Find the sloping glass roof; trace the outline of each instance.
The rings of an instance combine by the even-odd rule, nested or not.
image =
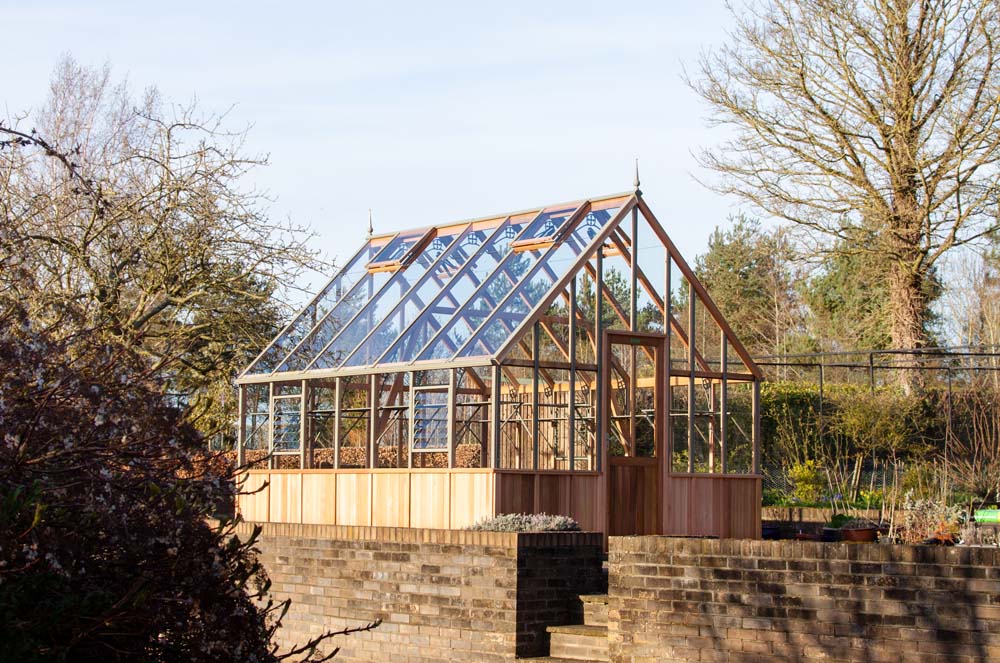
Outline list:
[[[318,370],[328,373],[385,365],[405,365],[463,359],[490,361],[519,330],[535,308],[547,298],[580,257],[593,251],[602,232],[628,202],[632,194],[620,194],[482,219],[401,232],[370,239],[253,362],[242,375],[273,375]]]

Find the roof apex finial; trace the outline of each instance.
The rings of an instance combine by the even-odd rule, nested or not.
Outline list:
[[[640,188],[639,190],[640,184],[638,158],[635,158],[635,170],[634,181],[633,183],[635,191],[637,194],[641,193]]]
[[[369,224],[368,228],[367,239],[371,239],[374,233],[373,228],[372,208],[369,208]]]

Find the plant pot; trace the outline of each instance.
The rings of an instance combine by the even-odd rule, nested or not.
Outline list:
[[[820,541],[820,535],[816,534],[801,532],[795,533],[795,540],[802,541]]]
[[[826,542],[836,542],[841,540],[841,530],[836,528],[824,527],[821,533],[821,541]]]
[[[874,543],[877,539],[878,529],[877,527],[866,528],[846,529],[841,530],[842,539],[843,541],[859,543]]]

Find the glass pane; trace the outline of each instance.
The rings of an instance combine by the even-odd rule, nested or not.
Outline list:
[[[367,272],[355,286],[328,314],[321,322],[316,325],[299,345],[280,365],[275,372],[304,370],[316,356],[364,307],[371,299],[396,274],[385,272],[372,274]]]
[[[484,368],[457,369],[455,425],[455,467],[466,468],[488,467],[489,452],[490,418],[491,412],[489,391],[491,382],[490,369]]]
[[[359,366],[373,364],[413,321],[426,309],[426,305],[435,297],[482,246],[496,229],[474,230],[470,226],[450,247],[436,238],[427,250],[438,253],[440,257],[419,283],[413,287],[401,301],[394,302],[395,306],[369,337],[350,356],[343,366]]]
[[[447,429],[448,417],[448,397],[447,388],[442,389],[419,389],[414,392],[413,417],[413,429],[414,433],[413,446],[413,451],[428,451],[447,450],[448,444],[448,433]]]
[[[368,378],[364,375],[354,378],[341,378],[340,419],[340,446],[339,455],[341,468],[363,468],[368,466],[367,450],[369,438],[368,434],[370,419]]]
[[[314,327],[359,280],[367,274],[366,265],[379,249],[368,242],[362,248],[321,291],[307,307],[299,313],[293,322],[247,370],[246,374],[269,373],[276,367],[282,358],[304,338],[308,331]]]
[[[376,326],[383,322],[393,309],[427,272],[456,238],[456,234],[448,234],[436,238],[406,269],[394,272],[388,284],[377,293],[359,314],[355,316],[319,354],[308,367],[317,369],[338,367],[345,360]]]
[[[532,441],[534,412],[532,401],[533,381],[531,369],[522,367],[505,367],[502,372],[501,384],[500,467],[508,469],[524,469],[533,467],[533,448]]]
[[[595,400],[596,382],[596,372],[578,370],[576,374],[575,387],[575,434],[573,443],[574,469],[587,471],[596,469],[596,413],[597,409]]]
[[[548,210],[544,214],[534,221],[522,235],[519,241],[532,240],[539,240],[551,238],[557,234],[568,219],[576,210],[580,206],[574,205],[558,209]]]
[[[407,447],[409,435],[409,392],[410,373],[393,373],[379,376],[377,383],[379,391],[378,427],[376,431],[376,439],[379,467],[394,468],[407,467],[408,461]]]
[[[401,260],[405,257],[408,252],[426,233],[428,229],[420,229],[401,233],[395,236],[370,262],[373,263],[378,263]]]
[[[557,280],[567,273],[575,259],[588,249],[594,236],[612,218],[615,209],[592,212],[566,239],[550,249],[533,270],[528,271],[512,296],[494,313],[489,322],[457,356],[470,357],[496,354],[509,339],[511,332],[519,327],[537,305],[546,297]],[[530,255],[537,252],[526,252],[518,255]]]
[[[446,327],[433,339],[419,356],[420,360],[444,359],[455,355],[470,337],[474,335],[516,284],[533,274],[536,265],[543,255],[563,247],[565,243],[558,247],[514,253],[506,258],[488,280],[481,286],[467,303],[451,319]],[[547,224],[556,224],[557,229],[563,225],[568,217],[565,209],[545,210],[526,230],[525,234]],[[507,325],[502,318],[490,333],[497,334],[496,329],[506,329],[507,334],[517,327],[517,318]],[[539,299],[551,285],[551,281],[547,284],[537,284],[534,288],[541,293]],[[606,217],[607,209],[588,215],[597,218]],[[472,356],[490,353],[475,352]],[[523,293],[517,298],[523,301]]]
[[[300,397],[286,397],[273,400],[274,421],[273,428],[273,451],[278,452],[299,450],[300,444],[300,430],[301,424]]]
[[[467,302],[487,278],[509,254],[511,243],[533,217],[529,215],[522,215],[505,222],[490,238],[479,253],[458,272],[432,301],[426,302],[423,312],[381,358],[380,363],[411,362],[428,341],[448,322],[463,303]]]
[[[569,400],[569,371],[563,369],[553,370],[543,370],[539,383],[538,408],[539,468],[546,469],[569,470]]]
[[[309,445],[312,456],[311,467],[316,468],[333,468],[334,427],[335,423],[335,389],[331,386],[310,386],[309,395],[307,433],[309,437]]]
[[[246,396],[244,416],[245,420],[245,434],[244,447],[247,451],[246,456],[246,462],[260,461],[265,455],[268,447],[269,423],[270,418],[269,405],[269,384],[250,384],[244,386]],[[253,451],[260,453],[251,453]]]

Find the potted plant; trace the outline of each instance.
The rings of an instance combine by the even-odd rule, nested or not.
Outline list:
[[[860,542],[871,543],[876,541],[879,533],[879,525],[866,518],[856,518],[850,519],[842,523],[840,528],[842,540],[850,542]]]
[[[821,534],[821,540],[825,542],[835,542],[842,540],[842,533],[841,528],[844,523],[850,521],[851,517],[847,514],[835,513],[827,524],[823,528]]]

